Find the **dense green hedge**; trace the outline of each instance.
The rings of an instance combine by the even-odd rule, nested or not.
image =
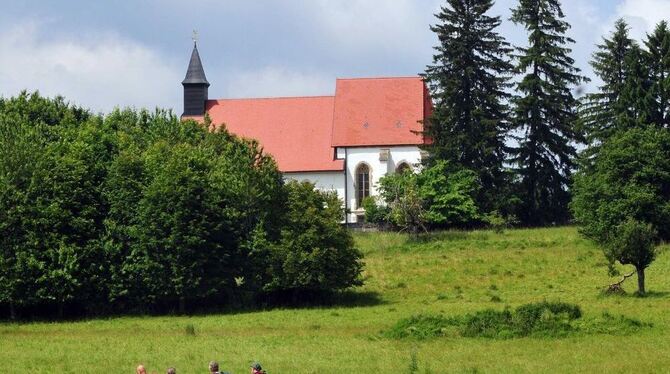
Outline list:
[[[311,184],[284,184],[274,161],[255,142],[237,138],[225,130],[211,131],[193,121],[182,121],[167,111],[116,110],[107,116],[91,115],[88,111],[68,105],[61,98],[51,99],[25,93],[15,98],[0,100],[0,309],[28,314],[36,308],[51,308],[61,314],[75,308],[89,314],[124,311],[185,310],[192,304],[241,305],[250,303],[266,292],[332,291],[360,284],[361,259],[347,230],[340,225],[342,211],[336,197],[316,191]]]

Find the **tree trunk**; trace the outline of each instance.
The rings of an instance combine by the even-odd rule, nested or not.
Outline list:
[[[179,314],[185,314],[185,297],[181,296],[180,298],[179,296]]]
[[[645,272],[644,274],[645,269],[641,267],[637,268],[638,289],[638,294],[643,297],[646,293],[645,286]]]

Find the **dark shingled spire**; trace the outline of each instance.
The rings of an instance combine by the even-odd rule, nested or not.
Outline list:
[[[197,43],[194,42],[194,46],[185,78],[182,82],[182,84],[205,84],[209,87],[209,82],[207,81],[200,57],[198,51],[197,47]]]
[[[203,116],[205,113],[205,105],[208,98],[208,88],[210,85],[206,78],[197,47],[197,43],[194,42],[194,45],[188,68],[185,79],[182,82],[184,94],[184,109],[183,116]]]

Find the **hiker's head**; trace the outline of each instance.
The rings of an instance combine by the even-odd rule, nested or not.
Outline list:
[[[209,364],[209,369],[210,373],[214,373],[219,371],[219,366],[218,362],[214,361],[211,361]]]
[[[255,362],[250,366],[251,370],[251,374],[263,374],[262,367],[259,362]]]

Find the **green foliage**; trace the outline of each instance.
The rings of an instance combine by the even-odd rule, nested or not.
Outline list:
[[[285,185],[288,197],[285,213],[281,219],[283,223],[279,240],[275,244],[271,244],[269,263],[266,271],[269,279],[262,288],[266,291],[291,290],[306,291],[324,291],[339,290],[362,284],[360,276],[362,269],[361,254],[354,246],[353,238],[347,228],[340,223],[343,219],[342,203],[334,192],[323,192],[314,189],[314,185],[308,182],[300,183],[293,181]]]
[[[427,221],[425,209],[427,204],[421,193],[417,174],[413,173],[398,173],[387,175],[381,178],[379,184],[380,195],[389,210],[387,217],[388,222],[402,230],[416,234],[420,231],[426,231],[426,225]]]
[[[385,205],[378,204],[377,198],[373,196],[370,196],[363,199],[362,206],[365,211],[365,221],[371,223],[380,224],[388,221],[391,211],[389,207]]]
[[[455,318],[449,318],[438,315],[419,315],[406,318],[400,320],[388,330],[383,333],[383,337],[395,339],[427,340],[444,336],[457,335],[465,337],[477,337],[497,339],[507,339],[527,337],[542,337],[553,338],[564,337],[574,333],[613,334],[624,334],[633,333],[652,325],[622,316],[616,317],[604,312],[601,318],[582,320],[582,311],[578,305],[566,303],[544,302],[525,304],[513,309],[506,308],[502,310],[487,309]]]
[[[489,228],[493,229],[497,233],[501,233],[519,223],[515,216],[509,216],[505,217],[498,211],[493,211],[483,216],[483,220]]]
[[[437,162],[436,164],[423,170],[417,177],[420,188],[419,193],[426,203],[426,219],[432,224],[439,227],[460,226],[472,223],[479,219],[479,211],[474,198],[479,189],[476,173],[466,169],[455,169],[445,162]]]
[[[408,367],[407,372],[409,374],[414,374],[419,372],[419,368],[417,355],[415,351],[412,351],[410,357],[410,363]]]
[[[518,6],[512,10],[512,21],[528,30],[528,48],[518,48],[516,72],[523,75],[517,86],[518,96],[513,99],[513,127],[518,144],[511,152],[513,163],[520,181],[519,192],[522,202],[517,215],[524,225],[542,225],[568,222],[568,204],[570,197],[568,189],[576,155],[575,143],[582,142],[582,137],[575,127],[577,102],[572,93],[573,87],[585,81],[571,56],[569,45],[575,42],[565,35],[571,26],[566,22],[559,0],[520,0]]]
[[[461,332],[464,336],[475,337],[500,338],[504,339],[531,336],[562,337],[574,329],[570,322],[581,318],[581,311],[578,306],[564,303],[553,303],[543,302],[523,305],[512,311],[508,309],[498,311],[489,309],[465,316]]]
[[[426,226],[439,227],[465,226],[474,223],[480,218],[475,200],[475,196],[478,189],[476,173],[468,170],[460,170],[452,168],[445,161],[437,161],[433,166],[425,168],[418,174],[411,173],[391,174],[380,179],[379,188],[381,198],[390,211],[387,215],[389,222],[403,230],[416,233],[421,229],[425,230]]]
[[[65,104],[61,98],[49,99],[23,93],[19,97],[0,101],[0,305],[9,305],[13,317],[17,309],[36,306],[57,306],[60,315],[68,305],[93,313],[150,309],[155,306],[185,312],[188,303],[214,303],[230,305],[248,301],[271,284],[274,289],[304,287],[322,290],[342,289],[360,282],[361,265],[351,237],[340,224],[342,211],[336,198],[313,191],[313,186],[286,187],[273,159],[262,151],[256,142],[239,139],[224,130],[212,131],[193,121],[182,121],[166,111],[116,110],[102,118]],[[312,211],[317,204],[322,211]]]
[[[644,100],[648,123],[665,128],[670,128],[670,32],[667,21],[658,22],[658,24],[652,33],[647,35],[647,40],[645,41],[644,66],[647,70],[649,79],[649,86],[645,94],[641,99]]]
[[[510,127],[508,102],[510,97],[508,92],[510,75],[513,68],[509,61],[512,48],[497,31],[501,23],[500,17],[488,15],[495,2],[491,0],[448,0],[437,15],[438,23],[431,27],[439,41],[432,63],[426,69],[425,76],[435,103],[434,113],[426,130],[433,141],[428,148],[431,154],[429,166],[438,161],[446,161],[459,168],[472,170],[480,188],[474,198],[478,207],[482,211],[499,209],[506,205],[509,177],[504,169],[506,154],[505,138]]]
[[[576,176],[572,206],[576,219],[582,226],[582,233],[600,245],[609,260],[634,265],[638,271],[638,276],[644,280],[644,270],[653,260],[653,242],[670,239],[670,134],[666,129],[649,128],[645,129],[632,129],[615,135],[604,143],[597,158],[590,167],[584,169]],[[644,292],[642,281],[640,291]]]
[[[580,122],[590,144],[589,157],[597,152],[600,143],[607,139],[620,129],[630,127],[631,123],[630,119],[640,116],[634,111],[635,105],[629,105],[627,88],[637,76],[635,66],[636,58],[635,54],[638,50],[637,43],[629,37],[629,27],[623,19],[619,19],[615,24],[615,29],[609,38],[603,38],[602,44],[597,45],[597,50],[593,55],[591,63],[596,74],[604,83],[598,87],[598,92],[587,95],[580,110]]]
[[[617,261],[622,264],[632,264],[638,269],[643,269],[647,267],[652,263],[656,256],[654,249],[657,242],[657,232],[651,224],[639,222],[633,219],[628,219],[614,228],[609,235],[605,248],[606,256],[610,262]]]
[[[105,172],[105,160],[108,160],[111,146],[101,130],[95,127],[98,119],[90,117],[87,112],[64,103],[63,98],[49,99],[23,92],[16,98],[0,100],[0,275],[0,302],[9,303],[14,317],[15,308],[40,303],[58,303],[60,314],[64,303],[76,298],[90,298],[91,302],[98,300],[96,290],[99,285],[97,281],[102,266],[95,251],[95,239],[100,237],[106,208],[98,189]]]

